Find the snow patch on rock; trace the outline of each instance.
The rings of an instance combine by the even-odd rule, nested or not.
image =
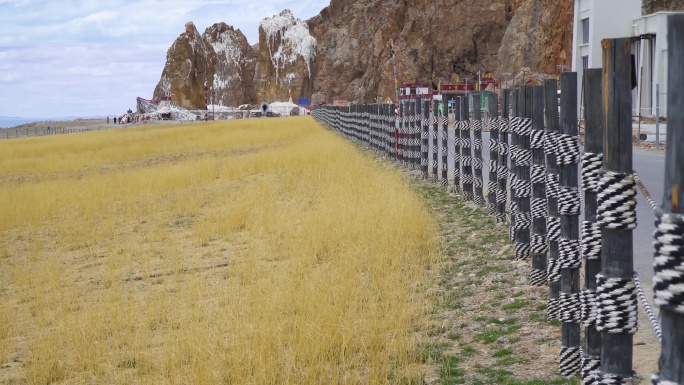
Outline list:
[[[263,30],[266,35],[266,38],[272,63],[276,69],[276,80],[278,75],[278,70],[282,68],[286,65],[294,63],[300,57],[302,57],[306,65],[308,77],[311,77],[311,63],[315,56],[316,40],[310,33],[308,25],[300,19],[294,17],[290,10],[285,10],[278,15],[266,18],[261,21],[259,25]],[[276,47],[278,43],[278,37],[280,37],[280,44]]]

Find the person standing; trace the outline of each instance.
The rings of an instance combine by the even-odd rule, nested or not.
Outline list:
[[[108,115],[107,118],[107,126],[110,122],[109,116]]]

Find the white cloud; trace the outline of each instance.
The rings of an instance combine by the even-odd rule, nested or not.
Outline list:
[[[258,41],[258,21],[288,8],[299,18],[306,19],[319,13],[321,9],[329,4],[329,0],[256,0],[248,2],[241,0],[111,0],[106,2],[69,0],[55,1],[21,0],[0,0],[0,115],[33,117],[76,116],[118,114],[134,106],[136,96],[150,97],[163,69],[167,49],[184,29],[184,24],[191,19],[200,31],[217,22],[224,22],[241,30],[252,45]]]

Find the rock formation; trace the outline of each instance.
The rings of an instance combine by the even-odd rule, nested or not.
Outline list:
[[[210,44],[213,49],[212,60],[213,77],[209,83],[215,92],[214,105],[237,106],[241,104],[257,102],[253,79],[255,74],[256,58],[254,51],[240,30],[235,31],[232,26],[228,26],[224,23],[218,23],[208,28],[203,35],[203,39]]]
[[[317,40],[310,34],[308,25],[295,17],[289,10],[285,10],[278,15],[261,20],[259,27],[259,42],[258,46],[256,71],[254,82],[259,98],[267,101],[292,99],[296,102],[299,97],[310,97],[313,82],[312,69],[316,55]]]
[[[515,74],[524,69],[533,73],[557,74],[561,65],[568,65],[571,60],[574,0],[331,0],[330,5],[306,22],[299,20],[288,10],[263,20],[259,27],[259,43],[251,47],[242,33],[223,23],[214,24],[200,36],[192,23],[186,24],[186,29],[167,52],[167,62],[155,91],[155,97],[170,96],[174,103],[191,108],[205,108],[204,85],[216,91],[216,104],[237,106],[241,104],[312,97],[314,103],[329,102],[337,96],[356,102],[384,101],[395,98],[392,52],[395,58],[398,83],[426,83],[434,85],[475,78],[478,71],[491,72],[499,77],[503,71]],[[684,0],[643,0],[643,13],[684,9]]]
[[[167,52],[167,60],[160,80],[154,91],[155,98],[170,97],[173,103],[192,109],[205,109],[207,102],[212,103],[212,95],[206,95],[205,88],[214,91],[214,104],[237,105],[245,103],[256,103],[256,98],[253,83],[256,62],[254,52],[240,30],[235,31],[232,27],[222,23],[215,24],[205,30],[204,34],[200,35],[193,23],[188,22],[184,33],[179,36]]]
[[[679,11],[684,10],[684,0],[642,0],[642,14],[648,14],[657,12],[662,11]]]
[[[551,74],[560,73],[559,65],[569,65],[572,55],[572,44],[574,5],[574,0],[519,0],[510,4],[512,17],[501,44],[498,54],[501,71],[515,74],[523,68],[528,68],[533,72]]]
[[[160,80],[154,91],[154,97],[171,97],[173,102],[187,108],[205,108],[205,97],[203,88],[209,77],[210,66],[212,61],[209,55],[213,51],[210,45],[204,41],[192,22],[188,22],[185,26],[185,30],[167,51],[167,60]]]
[[[330,6],[323,9],[321,13],[308,21],[311,30],[318,43],[317,57],[314,71],[313,102],[330,101],[333,97],[340,96],[356,102],[369,102],[379,100],[394,99],[395,93],[390,40],[394,45],[399,83],[419,82],[435,84],[455,81],[458,76],[473,79],[478,71],[497,71],[497,53],[508,23],[506,11],[508,0],[487,1],[473,0],[332,0]]]

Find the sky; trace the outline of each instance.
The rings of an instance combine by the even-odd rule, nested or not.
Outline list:
[[[200,34],[213,23],[224,22],[241,30],[251,44],[258,43],[258,21],[289,8],[297,18],[304,20],[317,15],[331,0],[137,0],[133,1],[115,0],[0,0],[0,116],[36,118],[118,116],[135,107],[135,97],[150,99],[164,67],[167,50],[183,31],[186,22],[193,21]]]

